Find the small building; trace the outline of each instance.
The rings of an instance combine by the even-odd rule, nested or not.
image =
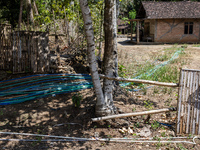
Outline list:
[[[162,2],[144,1],[146,2],[142,2],[140,9],[137,15],[136,19],[130,20],[131,22],[136,21],[137,21],[137,43],[141,42],[142,41],[149,41],[161,43],[195,43],[200,42],[200,2],[183,1],[175,2]]]
[[[128,21],[124,21],[120,19],[119,20],[118,18],[117,23],[118,34],[127,34],[130,27],[129,26]]]

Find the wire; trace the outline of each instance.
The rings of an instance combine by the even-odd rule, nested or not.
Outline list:
[[[150,141],[154,138],[88,138],[70,137],[62,136],[44,135],[38,134],[24,133],[6,132],[0,132],[0,134],[17,135],[32,136],[41,137],[56,138],[60,138],[58,139],[43,139],[39,140],[25,139],[0,139],[0,141],[35,141],[64,141],[62,142],[71,141],[94,141],[111,142],[122,142],[127,143],[125,142],[136,143],[183,143],[192,144],[196,144],[195,140],[196,138],[200,138],[199,136],[196,136],[192,137],[193,142],[185,141],[166,141],[158,140]],[[158,139],[170,139],[168,140],[175,139],[191,139],[191,137],[162,137]]]

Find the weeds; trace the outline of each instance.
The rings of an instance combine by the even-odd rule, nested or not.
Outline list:
[[[0,109],[0,115],[1,117],[4,113],[3,114],[3,109]]]
[[[123,77],[127,77],[128,74],[133,78],[143,79],[148,80],[164,82],[170,82],[177,83],[179,79],[179,69],[177,68],[182,67],[179,65],[182,65],[186,63],[186,61],[182,59],[183,55],[185,55],[184,48],[186,48],[188,46],[183,44],[182,49],[178,48],[177,47],[176,43],[173,47],[162,50],[161,54],[157,55],[153,55],[149,57],[151,58],[145,61],[144,59],[142,62],[135,61],[130,64],[124,64],[119,65],[119,76]],[[181,50],[181,52],[179,52],[179,58],[169,60],[175,56],[174,54],[178,51],[179,51]],[[123,60],[120,61],[123,62]],[[127,58],[128,60],[128,55]]]
[[[200,44],[194,44],[193,47],[200,47]]]
[[[156,86],[153,91],[154,95],[155,94],[159,93],[159,90]]]
[[[155,122],[151,123],[151,126],[153,130],[155,130],[160,127],[160,125],[157,121],[153,121]]]
[[[187,150],[182,144],[178,144],[179,149],[182,150]]]
[[[75,107],[79,108],[81,103],[82,97],[80,93],[76,93],[72,96],[72,100],[74,107]]]
[[[118,66],[118,70],[119,76],[125,78],[126,76],[126,70],[125,66],[123,66],[122,64]]]
[[[137,122],[133,125],[138,128],[140,127],[140,123],[138,122]]]
[[[151,110],[153,107],[153,103],[148,100],[145,100],[144,103],[144,107],[149,110]]]
[[[162,137],[166,137],[166,133],[164,132],[162,132],[161,135]]]
[[[134,113],[136,110],[136,108],[134,106],[132,110]]]

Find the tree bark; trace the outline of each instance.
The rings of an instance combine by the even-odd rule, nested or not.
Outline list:
[[[19,16],[18,25],[19,31],[21,27],[22,18],[23,4],[23,0],[20,0],[20,11]]]
[[[33,6],[35,13],[35,15],[39,15],[36,3],[35,4],[35,0],[33,0]]]
[[[99,47],[99,51],[98,56],[100,59],[101,60],[103,59],[101,58],[102,52],[102,39],[103,25],[103,10],[102,8],[100,15],[101,15],[100,19],[100,23],[99,30],[100,36]]]
[[[104,116],[110,113],[109,111],[110,110],[106,108],[105,101],[103,96],[103,92],[101,86],[98,70],[96,63],[95,50],[94,33],[92,23],[91,15],[87,0],[80,0],[80,7],[81,9],[84,22],[84,26],[86,35],[87,43],[87,49],[89,65],[91,74],[94,87],[95,93],[97,98],[96,109],[96,115],[99,116]]]
[[[118,76],[117,69],[116,70],[117,64],[114,62],[117,62],[117,46],[116,23],[116,0],[105,0],[104,22],[105,43],[104,55],[103,64],[103,72],[105,75],[106,76],[113,77],[117,77]],[[103,86],[103,90],[104,94],[105,102],[107,106],[113,112],[111,113],[115,113],[115,108],[113,102],[113,95],[114,83],[112,80],[104,79]]]
[[[28,14],[30,20],[30,24],[33,25],[34,25],[34,21],[33,12],[31,1],[32,0],[27,0],[27,4]]]

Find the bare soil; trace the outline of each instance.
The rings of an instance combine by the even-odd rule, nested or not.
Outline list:
[[[49,97],[13,105],[9,105],[4,107],[0,107],[0,132],[9,132],[26,133],[51,135],[71,137],[90,138],[144,138],[159,137],[175,137],[175,127],[174,123],[176,123],[176,112],[164,113],[151,115],[150,118],[143,116],[115,119],[97,122],[92,122],[91,119],[95,117],[94,109],[95,101],[94,91],[90,89],[79,92],[83,97],[80,108],[75,108],[72,104],[72,97],[74,93],[58,95],[55,97]],[[112,142],[88,141],[42,142],[41,139],[51,139],[49,138],[17,135],[10,135],[0,134],[0,139],[37,139],[37,142],[9,141],[0,141],[0,149],[11,150],[19,150],[60,149],[73,149],[77,150],[94,149],[99,150],[116,149],[114,150],[129,149],[148,149],[152,150],[157,149],[167,150],[180,149],[194,149],[198,150],[200,146],[200,140],[196,139],[196,145],[181,143],[176,144],[172,143],[165,143],[165,144],[145,142],[136,143]],[[120,113],[128,113],[156,109],[175,107],[177,106],[178,89],[153,86],[148,88],[147,90],[142,90],[135,92],[127,92],[122,89],[115,91],[114,96],[114,105],[118,108]],[[134,45],[125,41],[125,39],[119,39],[118,46],[119,54],[121,58],[126,58],[127,64],[133,60],[142,61],[152,57],[149,56],[160,52],[165,48],[171,47],[174,45]],[[185,52],[187,53],[185,58],[187,62],[182,68],[200,69],[200,48],[189,45]],[[5,79],[18,77],[23,75],[6,75],[2,73],[1,80]],[[171,127],[158,124],[156,121],[172,125]],[[129,128],[132,129],[133,133],[129,133],[124,130]],[[119,128],[126,132],[120,132]],[[191,141],[191,139],[181,139],[184,140]]]

